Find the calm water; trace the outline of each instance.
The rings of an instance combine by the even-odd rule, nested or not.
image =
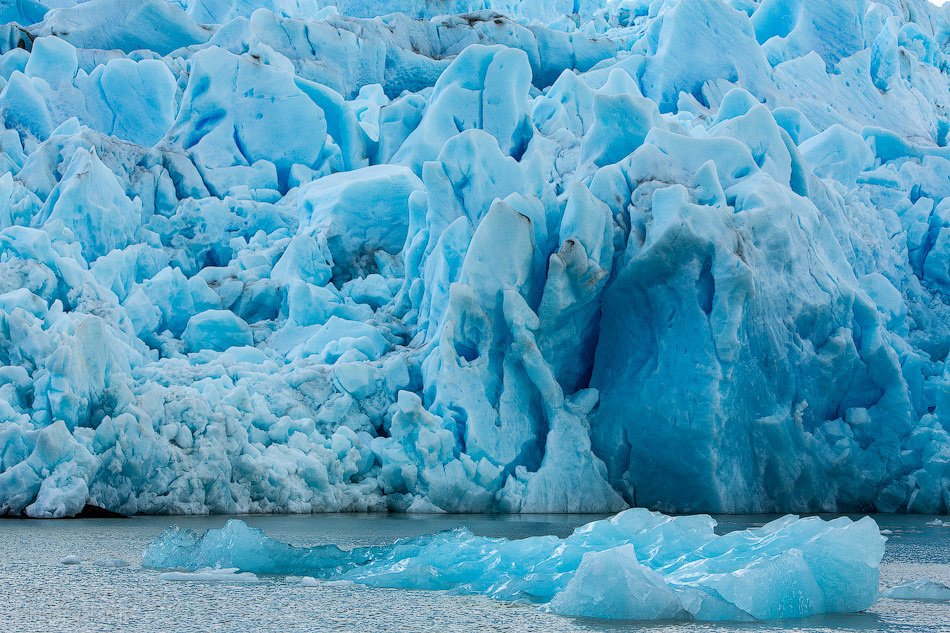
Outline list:
[[[263,577],[257,584],[239,584],[162,581],[155,571],[140,568],[141,553],[146,545],[172,523],[200,530],[222,526],[228,517],[138,517],[124,520],[94,519],[67,521],[0,520],[0,631],[268,631],[607,631],[821,631],[950,631],[950,605],[882,599],[867,613],[794,622],[745,625],[614,623],[567,618],[543,613],[530,606],[501,603],[484,598],[432,592],[379,589],[355,586],[305,587],[283,577]],[[331,542],[345,546],[371,545],[464,525],[481,535],[517,538],[545,534],[565,535],[578,525],[600,517],[569,515],[493,516],[315,515],[311,516],[254,516],[241,518],[275,538],[299,545]],[[875,517],[882,528],[892,530],[881,570],[882,587],[924,577],[950,584],[950,528],[924,525],[935,517],[880,515]],[[720,517],[722,531],[759,525],[772,517]],[[90,562],[99,559],[123,559],[131,564],[123,568],[97,567]],[[81,566],[62,565],[58,561],[73,553],[85,560]]]

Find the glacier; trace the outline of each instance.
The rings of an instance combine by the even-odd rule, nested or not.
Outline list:
[[[632,509],[580,527],[567,537],[543,536],[514,540],[476,536],[464,528],[397,541],[393,544],[344,550],[331,544],[301,548],[278,542],[237,519],[200,536],[190,529],[170,528],[145,548],[143,566],[165,570],[159,577],[172,580],[258,580],[257,574],[304,575],[306,585],[319,586],[320,582],[348,582],[377,587],[442,590],[538,605],[553,613],[602,619],[736,621],[801,618],[824,613],[856,612],[870,607],[878,598],[878,566],[883,555],[885,539],[869,516],[854,522],[844,516],[827,522],[817,517],[800,518],[790,515],[758,527],[717,535],[713,518],[702,515],[671,517],[642,509]]]
[[[90,505],[125,514],[355,511],[462,512],[615,512],[634,505],[669,512],[950,512],[950,8],[913,0],[73,0],[4,0],[0,7],[0,515],[72,517]],[[584,566],[613,574],[624,549]],[[654,584],[652,574],[617,581]]]

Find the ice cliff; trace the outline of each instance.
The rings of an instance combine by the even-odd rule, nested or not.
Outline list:
[[[878,599],[878,567],[884,552],[884,540],[872,518],[853,522],[845,516],[826,523],[819,518],[784,517],[757,528],[716,535],[714,519],[701,515],[674,518],[633,508],[606,520],[591,522],[564,538],[545,536],[516,540],[480,537],[461,529],[404,540],[389,545],[343,550],[333,544],[299,548],[275,541],[237,519],[199,537],[194,531],[170,528],[145,549],[143,566],[187,571],[162,574],[167,579],[257,579],[256,573],[305,575],[311,581],[345,581],[377,587],[443,590],[540,605],[542,609],[564,615],[606,619],[734,621],[801,618],[819,614],[862,611]]]
[[[833,510],[947,512],[950,506],[950,11],[919,0],[257,0],[54,0],[1,0],[0,10],[0,256],[0,514],[58,517],[76,514],[88,503],[124,513],[399,511],[615,511],[632,504],[671,511],[757,512]]]

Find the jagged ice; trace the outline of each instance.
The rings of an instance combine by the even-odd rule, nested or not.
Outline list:
[[[844,516],[827,522],[819,518],[787,516],[757,528],[716,535],[716,521],[705,515],[671,517],[638,508],[579,527],[569,537],[543,536],[517,540],[476,536],[464,528],[403,540],[387,545],[343,549],[331,544],[303,548],[286,545],[235,519],[200,536],[193,531],[171,527],[144,550],[143,566],[184,571],[162,573],[162,577],[177,580],[257,580],[256,574],[306,574],[308,586],[320,580],[382,587],[452,591],[461,594],[482,594],[494,599],[535,604],[552,613],[605,619],[734,621],[800,618],[818,614],[861,611],[871,606],[878,598],[878,567],[884,552],[884,538],[869,517],[853,522]]]
[[[507,0],[399,1],[57,0],[54,8],[25,0],[0,7],[0,321],[0,513],[46,517],[74,516],[88,503],[124,513],[403,511],[608,512],[634,504],[679,512],[876,511],[947,512],[950,507],[950,201],[950,9],[915,0]]]

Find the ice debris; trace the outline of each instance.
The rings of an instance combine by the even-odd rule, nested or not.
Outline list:
[[[76,555],[68,555],[59,560],[60,564],[67,565],[78,565],[82,562],[80,557]]]
[[[170,581],[207,582],[242,583],[250,583],[257,582],[258,578],[254,573],[246,572],[242,572],[235,568],[213,568],[209,567],[198,569],[192,572],[168,572],[160,574],[159,578],[163,580]]]
[[[465,594],[481,594],[500,600],[530,603],[559,614],[609,619],[767,620],[805,617],[818,614],[861,611],[877,601],[878,568],[885,546],[874,520],[800,518],[789,515],[760,527],[718,535],[714,531],[716,523],[710,516],[671,517],[641,509],[634,509],[582,526],[564,539],[549,535],[518,540],[480,537],[463,528],[399,541],[390,545],[343,550],[332,544],[300,549],[271,539],[237,519],[199,536],[194,531],[171,528],[146,548],[142,565],[154,568],[198,569],[222,566],[260,574],[308,574],[311,580],[345,581],[379,587],[456,591]]]
[[[905,600],[934,601],[950,601],[950,586],[935,581],[924,579],[920,579],[891,587],[882,593],[882,597],[887,598]]]
[[[107,568],[119,568],[128,567],[129,563],[122,559],[100,559],[98,560],[94,560],[92,564],[95,566]]]
[[[21,1],[0,6],[0,515],[74,516],[88,503],[123,514],[351,511],[617,511],[631,504],[681,512],[906,511],[935,514],[950,511],[950,89],[950,9],[918,0],[173,0]]]

